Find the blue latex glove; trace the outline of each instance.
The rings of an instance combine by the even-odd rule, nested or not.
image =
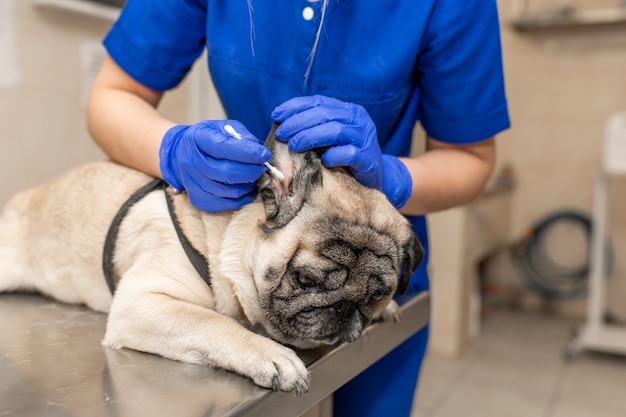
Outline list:
[[[160,149],[160,168],[164,180],[176,190],[186,191],[193,206],[206,212],[216,212],[236,209],[252,201],[256,194],[256,181],[267,168],[262,164],[270,159],[271,153],[240,122],[231,120],[221,120],[217,121],[205,121],[192,125],[180,125],[170,128],[163,138]],[[238,139],[228,134],[223,127],[229,123],[243,138]]]
[[[401,208],[409,198],[412,190],[412,178],[406,166],[395,156],[382,154],[378,141],[375,125],[365,109],[359,105],[323,96],[316,96],[297,97],[289,100],[275,108],[272,114],[274,120],[281,123],[276,132],[276,136],[279,140],[288,141],[289,147],[293,152],[302,152],[316,148],[330,147],[322,156],[321,160],[324,166],[329,167],[346,166],[357,180],[364,185],[381,190],[396,208]]]

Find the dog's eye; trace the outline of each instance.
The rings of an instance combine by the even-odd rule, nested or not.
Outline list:
[[[376,289],[376,290],[372,291],[371,299],[374,301],[378,301],[380,300],[391,293],[391,289],[385,286],[380,286],[382,287]]]
[[[315,280],[311,277],[305,274],[298,272],[296,272],[294,277],[297,283],[304,287],[311,287],[315,285]]]

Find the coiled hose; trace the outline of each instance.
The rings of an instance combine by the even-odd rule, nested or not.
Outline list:
[[[567,299],[583,297],[587,294],[588,280],[590,265],[589,250],[585,250],[585,256],[574,264],[564,265],[551,256],[548,246],[548,238],[557,226],[575,227],[582,231],[587,249],[591,248],[592,222],[590,216],[579,211],[569,209],[557,211],[546,216],[533,224],[522,239],[509,247],[514,266],[521,278],[532,290],[549,299]],[[607,277],[612,269],[612,253],[610,241],[606,241],[606,255]],[[560,242],[560,244],[568,245],[573,242]]]

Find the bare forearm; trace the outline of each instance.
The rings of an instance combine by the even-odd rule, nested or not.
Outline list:
[[[411,196],[406,204],[401,210],[405,214],[415,215],[429,213],[468,203],[474,199],[480,194],[492,171],[495,157],[495,145],[493,138],[477,144],[464,147],[446,145],[440,142],[429,139],[429,150],[418,157],[401,159],[410,171],[412,178],[413,187]]]
[[[90,133],[95,141],[103,150],[112,159],[124,165],[137,169],[153,176],[161,176],[159,165],[159,149],[162,137],[165,133],[174,123],[162,117],[155,108],[161,96],[160,93],[150,91],[144,87],[138,86],[120,76],[114,63],[110,61],[104,64],[102,70],[94,84],[89,101],[87,113],[87,120]],[[141,94],[137,94],[136,88],[142,89]]]

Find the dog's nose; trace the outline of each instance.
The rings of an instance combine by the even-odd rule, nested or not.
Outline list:
[[[350,318],[354,313],[357,307],[355,303],[351,301],[341,301],[333,305],[333,309],[335,310],[340,321],[344,321],[346,319]]]

